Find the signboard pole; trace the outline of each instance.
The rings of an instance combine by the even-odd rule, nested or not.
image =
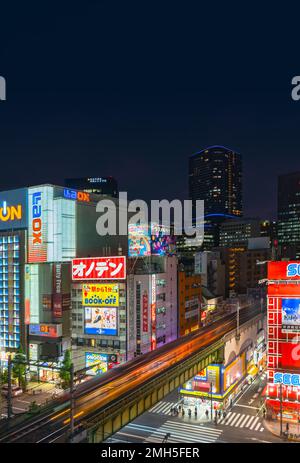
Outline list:
[[[283,424],[282,417],[283,419],[282,406],[282,385],[281,383],[279,387],[280,393],[280,436],[282,436],[283,432]]]
[[[72,440],[74,432],[74,417],[75,401],[74,394],[75,390],[74,385],[74,364],[72,363],[70,367],[70,440],[72,443]]]

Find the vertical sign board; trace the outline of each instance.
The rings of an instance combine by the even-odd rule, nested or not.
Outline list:
[[[28,263],[47,262],[46,227],[44,212],[45,203],[43,196],[44,194],[43,187],[28,188]]]
[[[145,289],[143,294],[142,297],[142,325],[143,333],[147,333],[148,331],[148,293],[146,289]]]
[[[53,305],[52,310],[53,308],[53,314],[54,318],[61,318],[62,316],[62,264],[60,263],[56,263],[54,264],[53,265]]]
[[[156,275],[152,273],[151,280],[151,326],[152,330],[151,341],[151,350],[154,350],[156,347]]]

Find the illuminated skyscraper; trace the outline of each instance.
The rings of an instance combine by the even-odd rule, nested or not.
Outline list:
[[[196,200],[204,200],[205,224],[205,233],[204,246],[208,248],[218,244],[218,224],[228,218],[241,217],[243,214],[242,191],[242,159],[241,155],[230,149],[222,146],[213,146],[205,149],[192,155],[189,160],[189,197],[195,205]]]
[[[290,174],[280,175],[278,179],[278,241],[281,248],[282,257],[289,257],[293,259],[297,259],[300,258],[300,172],[296,172]]]

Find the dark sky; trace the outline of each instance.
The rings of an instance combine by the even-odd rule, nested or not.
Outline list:
[[[188,168],[188,155],[209,145],[220,144],[233,148],[244,156],[244,201],[246,214],[274,217],[276,213],[276,183],[278,174],[300,169],[300,103],[291,99],[291,78],[300,74],[299,32],[299,11],[267,5],[240,2],[231,8],[228,2],[222,7],[215,2],[204,8],[200,2],[86,1],[10,2],[1,8],[0,49],[0,74],[7,80],[7,102],[0,102],[0,189],[47,182],[62,184],[64,177],[94,175],[111,175],[117,178],[121,190],[127,190],[132,198],[187,198]]]

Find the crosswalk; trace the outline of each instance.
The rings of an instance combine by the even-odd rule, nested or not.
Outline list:
[[[223,430],[206,427],[202,425],[194,425],[183,422],[167,421],[161,426],[157,428],[149,426],[131,423],[124,428],[124,435],[129,435],[134,432],[140,434],[147,433],[148,435],[143,440],[143,442],[154,443],[161,443],[165,436],[169,433],[168,442],[171,443],[211,443],[217,441],[223,433]],[[117,433],[122,436],[122,432]]]
[[[260,418],[260,417],[253,415],[249,415],[241,413],[231,412],[229,412],[224,419],[223,417],[217,422],[220,424],[236,427],[243,428],[247,428],[253,431],[258,431],[263,432],[264,428],[261,423]]]
[[[147,411],[154,413],[167,415],[171,415],[171,408],[175,406],[175,404],[174,402],[170,402],[164,401],[158,403]]]

